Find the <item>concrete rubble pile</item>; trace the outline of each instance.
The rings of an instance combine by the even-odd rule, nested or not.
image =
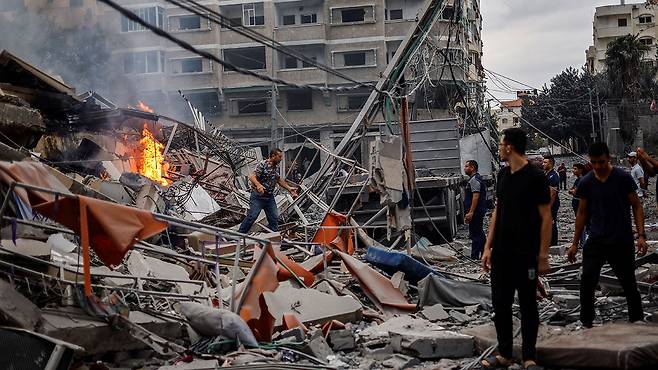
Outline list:
[[[311,368],[469,369],[495,345],[488,277],[480,272],[478,263],[466,257],[468,248],[456,243],[438,245],[423,237],[408,239],[410,210],[403,202],[409,187],[398,180],[402,170],[389,157],[379,157],[376,179],[353,161],[341,159],[350,171],[300,179],[300,198],[280,194],[276,198],[282,221],[279,233],[267,229],[263,214],[247,236],[236,231],[248,206],[249,189],[246,177],[260,158],[259,151],[239,146],[218,131],[212,132],[149,112],[147,108],[119,108],[95,93],[76,95],[73,89],[6,52],[0,52],[0,184],[2,189],[0,267],[0,338],[4,350],[0,368],[18,368],[27,362],[36,368],[117,369]],[[597,338],[596,327],[591,335],[577,327],[578,264],[567,264],[563,247],[553,248],[553,269],[543,282],[541,309],[545,324],[539,355],[563,367],[564,359],[557,355],[568,341],[576,351],[579,337]],[[617,295],[616,278],[605,270],[598,305],[603,322],[622,318],[625,304]],[[652,290],[658,280],[658,259],[655,252],[638,260],[638,276],[648,312],[658,309]],[[368,222],[358,223],[352,215],[362,206],[362,195],[381,198],[388,221],[379,231]],[[655,350],[658,340],[655,330],[635,329],[638,345]],[[358,189],[345,213],[336,212],[339,194],[347,188]],[[629,327],[616,323],[614,331],[629,337]],[[618,349],[606,342],[606,355]]]

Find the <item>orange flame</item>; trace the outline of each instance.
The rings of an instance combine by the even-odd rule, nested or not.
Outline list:
[[[137,108],[142,111],[150,113],[154,113],[154,110],[141,101],[139,101],[137,105]]]
[[[171,182],[162,176],[167,173],[169,169],[169,165],[165,160],[163,152],[164,152],[164,145],[157,140],[149,129],[147,123],[145,123],[142,132],[142,137],[139,143],[141,151],[141,160],[138,165],[138,170],[140,174],[150,179],[163,185],[167,185]],[[143,111],[153,113],[154,111],[141,101],[138,104],[138,108]]]

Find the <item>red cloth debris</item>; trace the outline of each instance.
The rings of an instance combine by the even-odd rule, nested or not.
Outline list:
[[[274,252],[279,261],[281,261],[277,263],[278,272],[277,270],[277,277],[278,281],[285,281],[292,278],[294,276],[287,270],[289,269],[295,273],[304,283],[306,287],[310,287],[313,283],[315,279],[314,275],[299,264],[287,257],[286,255],[279,251]],[[288,269],[286,269],[282,264],[283,262]]]
[[[243,295],[242,304],[239,308],[239,314],[249,327],[258,341],[267,342],[271,341],[275,320],[269,312],[263,294],[265,292],[272,292],[276,290],[279,284],[277,277],[277,267],[275,261],[273,247],[269,245],[261,250],[255,247],[254,255],[259,263],[254,264],[242,286],[235,296],[235,298],[238,303]],[[263,258],[259,258],[263,254]]]
[[[337,226],[348,226],[347,217],[339,213],[331,212],[325,216],[320,228],[311,242],[323,245],[328,248],[333,249],[337,249],[351,255],[354,253],[354,249],[353,234],[351,229],[338,229]]]
[[[358,280],[361,287],[368,297],[382,310],[414,311],[417,305],[408,303],[403,294],[392,285],[391,281],[366,264],[345,253],[335,252],[341,259],[352,275]]]

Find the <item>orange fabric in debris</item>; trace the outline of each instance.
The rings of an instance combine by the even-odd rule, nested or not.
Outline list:
[[[277,277],[278,281],[285,281],[293,277],[291,273],[280,263],[282,262],[287,267],[295,273],[304,283],[306,287],[310,287],[313,283],[315,279],[314,275],[299,264],[289,258],[283,253],[279,251],[274,252],[280,262],[277,263]]]
[[[391,281],[366,264],[345,253],[336,252],[350,272],[359,282],[361,287],[367,294],[370,298],[378,300],[374,302],[383,308],[392,308],[404,311],[414,311],[417,305],[408,303],[406,299],[402,293],[392,285]]]
[[[128,251],[136,241],[150,237],[164,230],[167,226],[166,222],[157,221],[150,212],[84,196],[80,196],[76,198],[65,198],[35,206],[33,210],[75,231],[80,234],[82,219],[82,209],[86,210],[87,216],[87,226],[89,233],[89,243],[103,263],[108,266],[116,266],[120,264]]]
[[[268,311],[263,294],[265,292],[272,292],[276,290],[279,284],[277,278],[277,268],[274,257],[274,252],[270,244],[261,250],[255,247],[254,255],[257,261],[262,253],[268,254],[258,263],[254,265],[250,271],[245,281],[245,285],[236,294],[235,300],[239,302],[242,295],[244,295],[243,303],[240,308],[239,315],[247,324],[258,341],[269,342],[271,341],[275,320]]]
[[[283,325],[284,330],[287,330],[292,329],[298,327],[302,329],[304,333],[308,333],[308,328],[300,321],[296,314],[292,313],[284,313],[283,316]]]
[[[334,227],[347,225],[347,217],[341,214],[334,212],[330,212],[325,217],[320,228],[312,240],[313,243],[321,244],[331,249],[337,249],[348,254],[352,255],[354,251],[353,235],[351,229],[345,229],[341,230]],[[331,227],[326,229],[321,227]]]
[[[13,182],[16,182],[50,189],[65,194],[71,194],[69,190],[43,165],[38,162],[23,161],[19,162],[0,162],[0,182],[8,186]],[[36,205],[55,200],[55,195],[50,193],[46,193],[33,190],[28,190],[21,187],[17,187],[13,190],[24,202],[30,205]]]
[[[321,329],[325,337],[327,337],[330,331],[333,330],[345,329],[345,325],[341,322],[337,320],[334,320],[327,322],[323,325]]]

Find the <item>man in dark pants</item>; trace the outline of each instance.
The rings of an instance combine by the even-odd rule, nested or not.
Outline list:
[[[580,319],[584,327],[592,327],[595,316],[595,291],[597,287],[602,266],[607,262],[610,264],[624,291],[628,306],[629,319],[631,322],[643,320],[643,310],[635,276],[635,265],[634,240],[630,210],[632,209],[638,236],[637,254],[641,256],[646,254],[647,248],[642,204],[636,192],[637,186],[631,176],[623,170],[611,166],[608,146],[604,143],[594,143],[589,147],[588,154],[594,170],[580,180],[576,195],[580,199],[576,223],[574,239],[568,253],[569,260],[575,263],[580,238],[585,224],[589,220],[589,237],[583,249],[582,273],[580,291],[581,312]]]
[[[539,324],[539,316],[536,298],[537,279],[539,275],[547,273],[549,269],[548,254],[551,232],[550,191],[546,178],[541,170],[529,163],[525,155],[527,136],[523,130],[516,128],[504,130],[499,149],[501,159],[510,164],[499,171],[496,193],[497,205],[490,223],[489,232],[482,259],[482,267],[484,271],[491,271],[492,301],[494,312],[494,322],[497,334],[499,355],[491,356],[482,361],[483,368],[491,368],[511,365],[513,353],[513,336],[512,313],[515,291],[518,292],[520,310],[523,345],[523,367],[527,369],[541,369],[536,364],[536,343]]]
[[[469,236],[471,240],[471,258],[479,260],[483,251],[486,238],[483,229],[483,220],[487,211],[486,202],[486,187],[482,178],[478,172],[479,166],[475,160],[468,160],[464,166],[464,171],[466,175],[470,177],[465,189],[465,193],[464,208],[467,212],[465,216],[465,221],[469,226]]]
[[[278,231],[278,213],[274,193],[277,184],[290,192],[293,197],[297,197],[296,190],[288,185],[284,179],[279,176],[280,170],[278,165],[283,158],[283,152],[279,149],[274,148],[270,153],[268,159],[264,160],[257,165],[254,171],[249,177],[252,188],[250,199],[250,207],[245,218],[241,224],[239,230],[240,233],[247,233],[251,228],[261,211],[264,210],[266,215],[269,227],[273,231]]]
[[[550,245],[553,246],[558,244],[558,236],[557,217],[560,205],[559,195],[558,195],[560,183],[559,175],[555,170],[555,159],[551,156],[545,156],[543,160],[543,166],[547,180],[551,190],[551,213],[553,222],[552,225],[552,232]]]

